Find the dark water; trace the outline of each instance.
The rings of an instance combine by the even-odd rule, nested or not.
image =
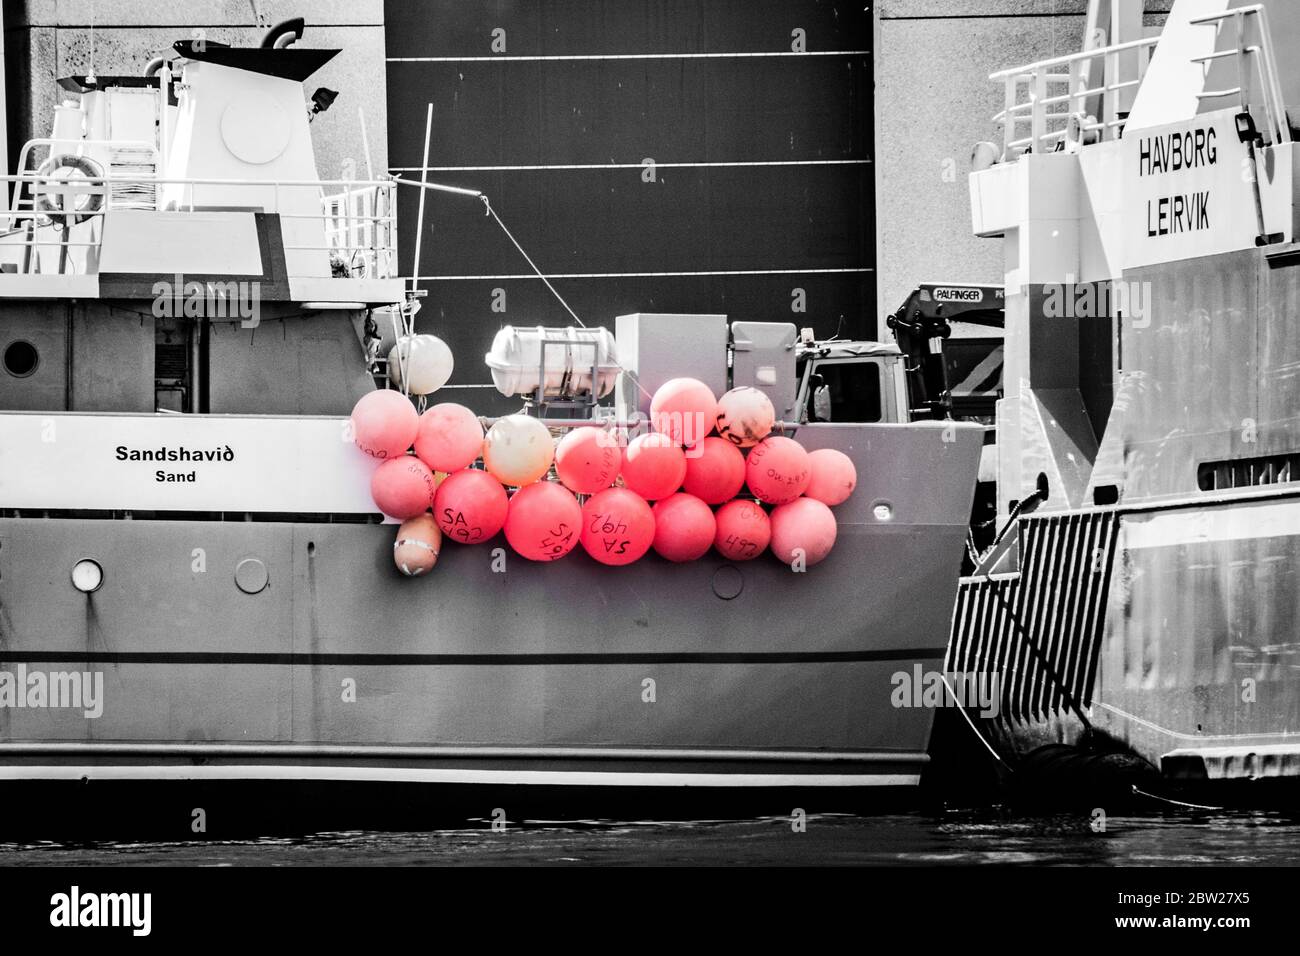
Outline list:
[[[72,846],[49,843],[0,844],[0,865],[197,865],[201,866],[488,865],[528,864],[539,865],[968,865],[972,864],[1254,866],[1294,865],[1300,855],[1300,819],[1262,812],[1108,818],[1100,832],[1086,815],[1018,816],[988,811],[947,815],[809,816],[805,832],[796,832],[786,817],[736,821],[528,824],[510,826],[499,832],[485,828],[485,821],[468,821],[473,828],[404,833],[338,832],[285,839],[273,838],[225,842],[139,843],[119,842]]]

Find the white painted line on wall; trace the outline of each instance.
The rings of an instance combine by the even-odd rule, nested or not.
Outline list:
[[[413,62],[440,63],[571,61],[607,61],[675,59],[728,59],[794,57],[824,57],[869,56],[870,50],[844,50],[840,51],[816,51],[796,52],[792,51],[746,52],[676,53],[532,55],[448,56],[426,57],[387,57],[387,63]]]
[[[480,166],[432,166],[427,169],[429,173],[462,172],[547,171],[622,169],[641,169],[648,168],[646,163],[595,163],[589,164],[484,165]],[[823,165],[869,165],[873,161],[869,159],[840,159],[820,160],[686,162],[653,162],[655,169],[672,168],[729,168],[814,166]],[[389,171],[393,173],[421,173],[421,167],[390,167]]]
[[[705,277],[828,274],[853,274],[875,272],[873,268],[856,268],[745,270],[658,272],[588,273],[547,274],[547,279],[647,278],[670,277]],[[420,276],[419,281],[487,281],[533,279],[537,277],[533,274],[479,275]]]

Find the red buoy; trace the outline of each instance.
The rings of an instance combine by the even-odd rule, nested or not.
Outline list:
[[[777,505],[788,503],[803,494],[809,482],[811,475],[807,451],[797,442],[787,437],[773,436],[763,440],[751,449],[746,461],[746,483],[756,497],[765,503]]]
[[[618,474],[621,461],[621,451],[615,437],[607,430],[594,426],[584,426],[571,431],[560,441],[555,454],[555,464],[557,475],[567,488],[579,494],[593,494],[611,486]]]
[[[744,499],[736,499],[725,504],[715,512],[716,531],[714,545],[717,551],[729,560],[743,561],[755,559],[768,547],[771,535],[770,521],[766,512],[758,503]]]
[[[778,506],[771,514],[771,547],[774,554],[785,564],[792,565],[801,558],[805,567],[810,567],[825,559],[834,545],[837,535],[836,519],[828,506],[812,498],[802,497],[792,502]]]
[[[654,507],[654,536],[653,547],[659,555],[670,561],[683,562],[695,560],[703,556],[714,543],[716,531],[716,524],[713,512],[705,502],[692,494],[677,493],[658,502]]]
[[[649,549],[655,537],[655,520],[650,508],[643,498],[625,488],[609,488],[589,498],[582,507],[582,521],[581,542],[585,550],[598,562],[609,565],[618,566],[629,564],[641,558]]]
[[[692,378],[675,378],[666,382],[657,389],[651,401],[650,418],[655,431],[668,435],[675,444],[689,446],[697,444],[713,431],[717,416],[717,400],[711,389],[702,382]]]
[[[351,424],[354,441],[361,450],[372,457],[386,460],[405,455],[415,438],[419,427],[419,416],[409,399],[400,392],[387,389],[370,391],[357,402],[351,414]]]
[[[451,474],[438,486],[434,499],[434,516],[441,531],[454,541],[465,544],[481,543],[494,537],[503,527],[507,516],[509,501],[505,490],[497,479],[483,471],[475,469],[466,469]]]
[[[745,477],[745,457],[737,447],[721,437],[706,437],[700,445],[686,453],[686,473],[683,484],[683,490],[710,505],[719,505],[735,497],[744,485]]]
[[[386,461],[378,467],[372,476],[371,485],[372,498],[383,513],[391,517],[404,520],[426,512],[431,506],[435,490],[434,476],[428,467],[415,456],[404,456]]]
[[[649,433],[633,439],[623,451],[621,472],[625,486],[646,500],[657,500],[668,497],[680,488],[686,472],[686,458],[681,448],[667,435],[660,433]]]
[[[456,472],[469,467],[482,453],[484,430],[478,418],[470,409],[455,403],[441,403],[428,408],[419,419],[419,425],[414,444],[415,454],[434,471]]]
[[[809,452],[810,480],[804,493],[808,497],[832,506],[840,504],[849,498],[855,489],[857,480],[856,468],[850,457],[837,449],[819,449]]]
[[[521,487],[510,499],[504,528],[506,539],[513,549],[523,557],[536,561],[554,561],[567,555],[578,543],[583,511],[573,494],[556,481],[539,481]]]

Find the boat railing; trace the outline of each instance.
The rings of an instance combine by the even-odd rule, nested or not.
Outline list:
[[[1194,18],[1189,22],[1194,25],[1213,26],[1216,30],[1231,19],[1235,35],[1235,44],[1232,48],[1192,59],[1208,68],[1216,61],[1230,57],[1234,58],[1237,70],[1237,86],[1219,90],[1207,90],[1197,94],[1200,100],[1237,97],[1242,111],[1248,110],[1251,100],[1251,65],[1255,67],[1261,90],[1266,121],[1266,130],[1272,144],[1291,142],[1290,126],[1286,112],[1266,8],[1261,3]],[[1252,25],[1256,35],[1252,42],[1251,33]]]
[[[1123,104],[1130,103],[1144,77],[1160,37],[1152,36],[1085,50],[993,73],[989,79],[1004,84],[1005,108],[992,118],[1003,129],[1003,162],[1027,152],[1039,152],[1121,137],[1128,113]],[[1252,74],[1258,77],[1265,117],[1264,130],[1271,144],[1291,142],[1267,12],[1263,5],[1255,4],[1195,18],[1189,23],[1217,28],[1231,21],[1236,30],[1234,46],[1190,59],[1209,72],[1214,63],[1231,58],[1237,63],[1237,86],[1198,93],[1199,101],[1237,97],[1242,110],[1247,112],[1252,100]],[[1101,82],[1091,80],[1097,63],[1101,63]],[[1088,110],[1090,104],[1103,104],[1101,109]]]
[[[1043,152],[1073,140],[1080,143],[1090,136],[1097,139],[1119,138],[1127,113],[1111,109],[1114,115],[1098,117],[1086,111],[1087,100],[1098,97],[1111,104],[1121,91],[1134,90],[1140,85],[1159,37],[1146,37],[1043,60],[991,74],[990,79],[1005,86],[1005,108],[993,117],[993,122],[1003,127],[1003,162],[1027,152]],[[1091,66],[1098,62],[1102,64],[1101,83],[1090,82]],[[1028,126],[1028,135],[1021,135],[1024,126]]]
[[[320,223],[320,233],[284,225],[285,250],[288,262],[310,260],[315,252],[328,261],[332,278],[388,279],[396,276],[396,220],[392,180],[305,180],[190,178],[154,176],[56,176],[36,170],[0,177],[12,199],[4,215],[6,227],[0,237],[0,253],[6,272],[24,274],[94,274],[102,241],[104,217],[119,208],[164,212],[195,212],[194,187],[232,187],[269,190],[262,208],[294,223]],[[57,266],[43,262],[42,250],[57,250]],[[292,195],[301,197],[304,190],[313,190],[311,201],[285,202]],[[201,199],[198,209],[211,212],[214,205]]]

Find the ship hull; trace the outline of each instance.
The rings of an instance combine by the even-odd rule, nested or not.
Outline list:
[[[85,780],[91,784],[288,782],[304,785],[418,785],[487,788],[859,792],[914,787],[924,766],[933,711],[891,705],[893,675],[941,665],[979,445],[977,431],[944,437],[938,427],[832,426],[800,431],[808,447],[838,446],[874,462],[862,501],[842,506],[838,541],[829,559],[798,572],[768,557],[733,565],[716,557],[675,565],[651,555],[626,568],[607,568],[578,550],[557,563],[531,563],[510,552],[502,539],[471,547],[446,544],[436,567],[423,579],[405,579],[392,565],[393,526],[360,521],[209,520],[15,513],[0,522],[0,672],[103,674],[102,714],[45,706],[0,706],[0,787]],[[67,569],[89,555],[104,567],[104,586],[85,596],[70,588]],[[885,487],[897,520],[876,521],[870,505],[886,498]]]
[[[1271,493],[1257,489],[1245,495],[1219,496],[1218,502],[1183,502],[1021,519],[1021,570],[1015,575],[964,578],[959,591],[948,669],[997,673],[1001,679],[1000,711],[988,737],[1004,741],[1009,757],[1022,758],[1044,744],[1087,744],[1095,731],[1146,760],[1177,788],[1245,801],[1294,804],[1300,771],[1300,686],[1295,631],[1300,608],[1300,496],[1292,488]]]

